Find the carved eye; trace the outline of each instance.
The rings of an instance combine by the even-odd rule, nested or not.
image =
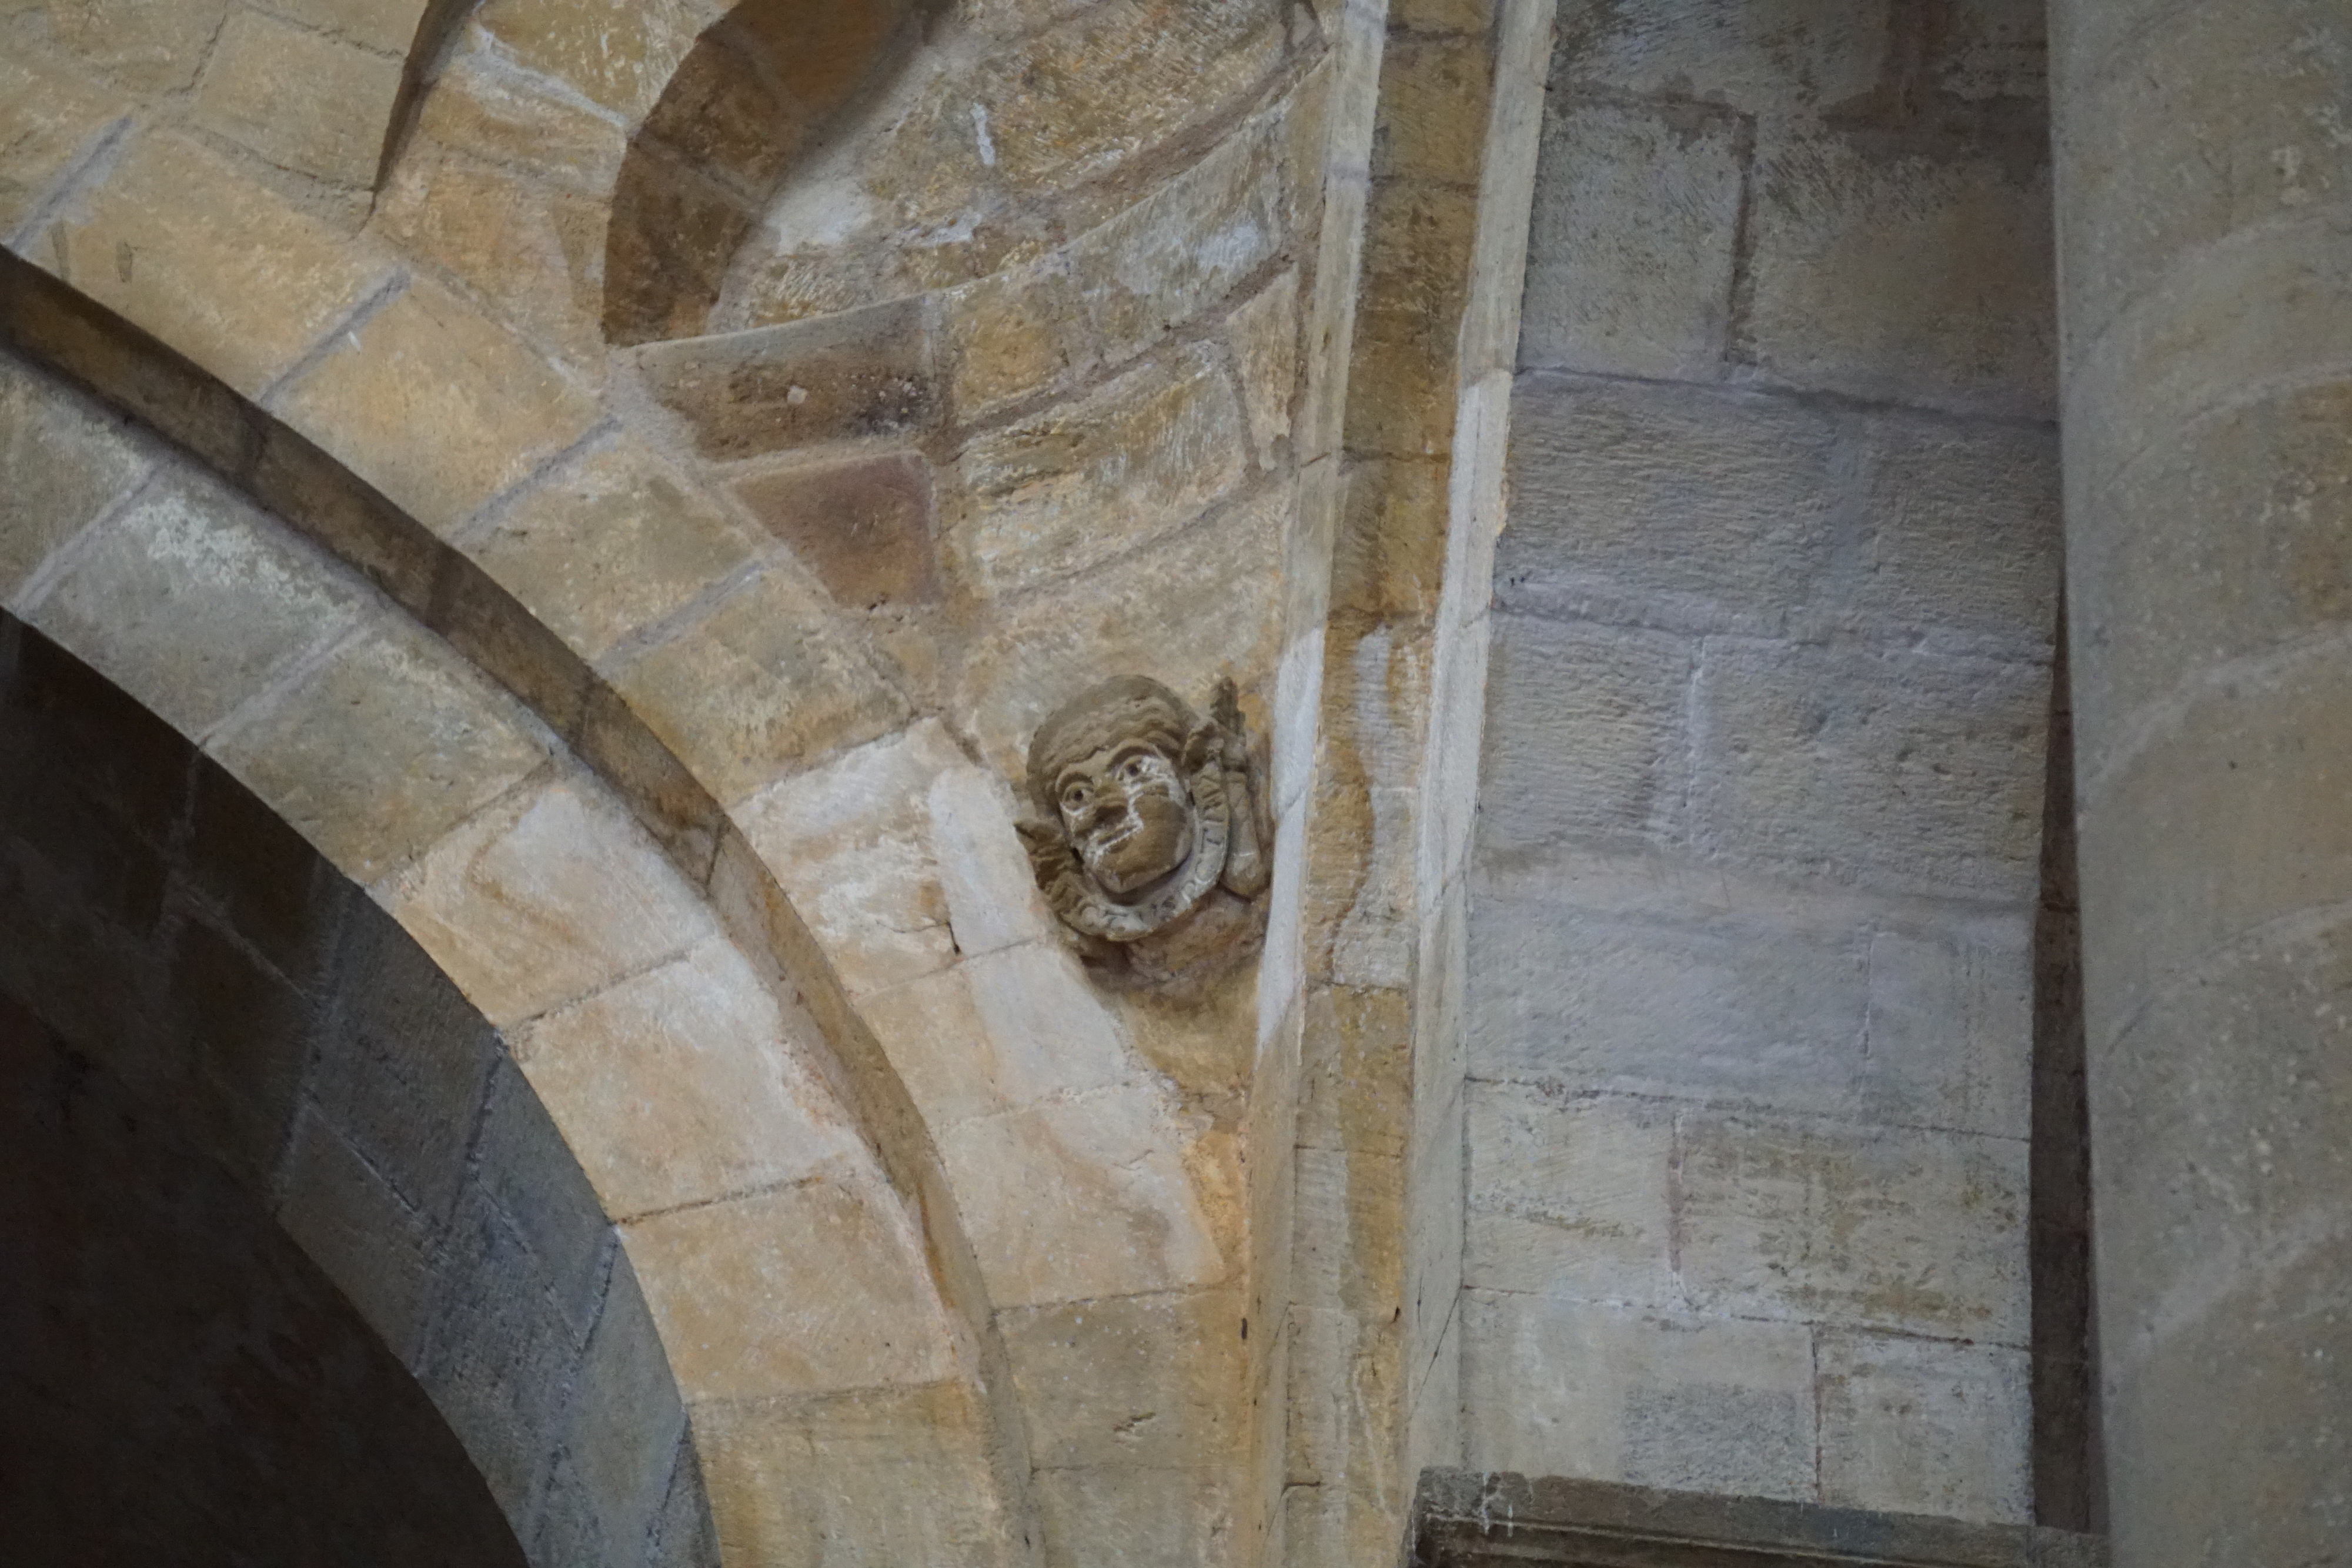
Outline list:
[[[1148,770],[1147,765],[1141,757],[1129,758],[1122,766],[1120,771],[1123,778],[1129,782],[1139,782],[1147,776]]]
[[[1083,785],[1074,785],[1065,791],[1061,802],[1064,810],[1073,812],[1082,811],[1090,801],[1090,792]]]

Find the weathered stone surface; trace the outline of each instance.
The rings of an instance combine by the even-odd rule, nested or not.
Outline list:
[[[934,371],[929,306],[919,297],[751,331],[651,347],[640,352],[638,364],[653,396],[679,417],[704,456],[739,458],[835,440],[912,434],[937,421],[944,400]]]
[[[1706,741],[1696,758],[1692,831],[1701,843],[1720,852],[1823,870],[1884,886],[2019,898],[2032,888],[2040,830],[2048,673],[2040,665],[1718,640],[1709,643],[1695,684],[1694,705]]]
[[[173,347],[247,396],[258,396],[388,275],[387,260],[341,240],[217,155],[166,131],[139,137],[100,188],[66,214],[35,254],[68,283]]]
[[[1031,587],[1096,566],[1190,519],[1237,484],[1245,469],[1248,439],[1229,373],[1213,348],[1193,344],[1129,372],[1077,402],[979,438],[966,447],[958,468],[968,500],[950,543],[959,564],[976,590],[994,596]]]
[[[546,745],[504,696],[457,661],[446,647],[398,621],[368,625],[316,667],[225,732],[211,749],[235,775],[277,809],[349,876],[368,882],[436,839],[543,761]]]
[[[1680,1272],[1692,1303],[1704,1311],[1804,1321],[1830,1320],[1915,1334],[2022,1345],[2029,1329],[2025,1237],[2026,1151],[2021,1142],[1959,1134],[1693,1113],[1684,1117],[1680,1156],[1681,1217]]]
[[[94,149],[119,107],[100,86],[54,62],[26,56],[0,62],[0,235],[14,231],[77,158]]]
[[[878,1184],[821,1179],[641,1219],[622,1228],[630,1259],[646,1291],[682,1392],[691,1405],[708,1397],[748,1400],[880,1385],[920,1385],[947,1375],[951,1361],[941,1309],[922,1261]],[[810,1272],[814,1259],[825,1260],[821,1276]]]
[[[1744,112],[1772,116],[1820,110],[1864,94],[1875,85],[1888,46],[1888,16],[1877,6],[1857,6],[1845,0],[1768,0],[1727,13],[1680,0],[1618,12],[1576,10],[1562,16],[1551,77],[1556,96],[1585,81],[1626,92],[1724,103]]]
[[[434,1279],[429,1231],[422,1220],[313,1111],[298,1117],[282,1172],[277,1210],[278,1221],[328,1275],[404,1364],[414,1366],[423,1345]]]
[[[1225,333],[1234,357],[1258,465],[1272,469],[1289,447],[1292,406],[1298,391],[1299,308],[1297,274],[1287,270],[1231,313]]]
[[[2032,959],[2020,922],[2016,930],[1967,930],[1923,936],[1881,931],[1871,939],[1867,1047],[1870,1107],[1885,1119],[2014,1138],[2028,1135],[2032,1089],[2026,1041],[2032,1037]]]
[[[66,393],[64,389],[15,359],[0,357],[0,471],[8,481],[0,493],[0,598],[12,599],[27,576],[54,550],[124,495],[148,470],[154,458],[97,408]]]
[[[2033,1517],[2026,1438],[2032,1428],[2027,1354],[2018,1349],[1825,1331],[1819,1339],[1822,1500],[1987,1522],[2029,1524]]]
[[[578,1495],[610,1562],[641,1563],[649,1525],[663,1505],[687,1417],[660,1340],[626,1254],[616,1252],[601,1314],[583,1351],[577,1391],[565,1417],[562,1463],[576,1477]]]
[[[438,841],[383,892],[384,903],[494,1023],[517,1024],[699,943],[714,930],[710,915],[690,887],[619,803],[591,781],[575,775],[518,792]]]
[[[969,975],[959,966],[890,987],[860,998],[860,1009],[933,1133],[958,1123],[1006,1109],[1006,1103],[992,1079],[985,1030],[972,999]]]
[[[32,622],[91,662],[184,732],[200,737],[310,653],[348,632],[361,614],[361,590],[246,501],[215,484],[192,477],[157,484],[84,542],[31,612]]]
[[[1520,378],[1514,392],[1509,479],[1513,499],[1508,527],[1497,545],[1494,588],[1499,607],[1609,622],[1712,631],[1769,628],[1803,599],[1828,561],[1839,429],[1821,411],[1749,393],[1670,386],[1643,386],[1532,375]]]
[[[519,1045],[521,1065],[591,1177],[606,1210],[619,1221],[803,1179],[830,1164],[856,1165],[862,1146],[825,1088],[814,1079],[784,1030],[781,1010],[749,962],[724,938],[711,937],[674,960],[534,1021]]]
[[[721,802],[734,802],[793,768],[890,731],[907,716],[907,700],[886,681],[868,654],[835,624],[823,601],[781,568],[772,568],[734,589],[697,619],[611,673],[613,683],[631,706]]]
[[[943,345],[952,356],[950,392],[956,418],[965,423],[1057,385],[1092,367],[1100,358],[1066,256],[1058,255],[1027,267],[1002,271],[945,293],[941,299]]]
[[[1381,119],[1370,152],[1372,176],[1415,179],[1474,186],[1479,178],[1493,83],[1489,47],[1485,37],[1392,40],[1381,55]]]
[[[308,25],[341,35],[355,45],[385,53],[405,56],[416,39],[419,23],[427,8],[426,0],[289,0],[279,8],[287,15]]]
[[[1499,1085],[1469,1085],[1468,1185],[1463,1279],[1472,1288],[1659,1308],[1680,1304],[1672,1269],[1676,1218],[1671,1207],[1677,1152],[1674,1111],[1654,1103],[1612,1098],[1552,1098]]]
[[[718,18],[719,7],[703,0],[673,0],[616,13],[584,0],[498,0],[485,8],[480,24],[526,68],[545,73],[633,123],[643,119],[701,30]]]
[[[205,44],[221,28],[227,0],[73,0],[51,9],[51,25],[58,41],[136,93],[159,94],[187,88],[205,57]]]
[[[1045,1534],[1043,1560],[1047,1568],[1079,1568],[1100,1561],[1098,1542],[1119,1542],[1125,1548],[1120,1560],[1135,1568],[1179,1568],[1213,1559],[1234,1534],[1232,1485],[1222,1470],[1088,1467],[1040,1472],[1033,1482],[1033,1497]]]
[[[342,460],[352,470],[429,528],[445,535],[587,431],[595,417],[595,402],[541,357],[446,288],[419,278],[340,342],[276,400],[285,418]]]
[[[625,437],[559,470],[502,511],[488,532],[468,546],[468,555],[585,660],[595,661],[620,641],[682,608],[707,587],[752,559],[752,542],[741,528],[656,455],[633,438]]]
[[[1000,1322],[1024,1408],[1029,1413],[1032,1462],[1042,1469],[1213,1467],[1224,1461],[1238,1442],[1241,1301],[1234,1291],[1144,1295],[1006,1312]]]
[[[1547,118],[1532,225],[1519,361],[1522,365],[1667,379],[1709,379],[1717,374],[1728,340],[1734,245],[1743,193],[1746,129],[1737,116],[1711,106],[1678,102],[1654,106],[1556,102]]]
[[[472,1173],[483,1191],[509,1219],[547,1271],[552,1299],[576,1333],[585,1336],[595,1325],[618,1245],[614,1230],[577,1157],[523,1072],[504,1053],[492,1070],[474,1146]]]
[[[919,453],[905,452],[796,465],[737,481],[734,491],[760,521],[788,547],[844,608],[867,610],[927,603],[940,596],[940,578],[930,465]]]
[[[1318,987],[1307,993],[1302,1052],[1305,1058],[1299,1098],[1297,1140],[1303,1146],[1343,1149],[1394,1157],[1402,1155],[1412,1100],[1412,997],[1400,990]]]
[[[1636,1312],[1619,1308],[1472,1291],[1465,1294],[1464,1389],[1472,1419],[1465,1424],[1467,1456],[1472,1467],[1578,1476],[1750,1496],[1811,1499],[1814,1494],[1815,1420],[1811,1334],[1802,1325]]]
[[[2055,317],[2047,167],[2017,169],[1988,156],[1939,160],[1916,156],[1874,157],[1856,141],[1832,135],[1765,138],[1758,155],[1753,305],[1744,329],[1757,363],[1801,385],[1933,406],[2048,417],[2054,404]]]
[[[345,186],[373,188],[383,152],[384,136],[402,78],[402,60],[253,10],[233,11],[214,46],[194,100],[196,124],[250,149],[273,163]]]

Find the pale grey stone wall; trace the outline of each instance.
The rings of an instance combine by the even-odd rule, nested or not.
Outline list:
[[[1494,623],[1469,949],[1462,1391],[1467,1465],[2015,1522],[2030,1520],[2028,1181],[2033,923],[2059,560],[2040,7],[2026,4],[1636,4],[1563,9],[1538,174]]]

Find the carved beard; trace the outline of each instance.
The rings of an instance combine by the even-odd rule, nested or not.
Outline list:
[[[1086,869],[1104,890],[1124,900],[1179,869],[1193,851],[1193,810],[1187,791],[1171,772],[1167,779],[1153,779],[1127,796],[1125,810],[1105,820],[1098,814],[1096,824],[1076,838],[1076,845]]]

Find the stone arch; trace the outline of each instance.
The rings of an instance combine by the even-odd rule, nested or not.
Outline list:
[[[816,5],[808,0],[743,0],[698,39],[629,142],[614,190],[604,269],[604,332],[614,345],[699,335],[719,298],[728,269],[792,166],[822,150],[830,131],[861,101],[881,93],[919,43],[921,26],[941,0],[860,0]]]
[[[737,1507],[718,1507],[720,1535],[756,1562],[776,1553],[796,1507],[836,1499],[898,1515],[840,1527],[910,1538],[953,1535],[988,1561],[1022,1514],[1004,1500],[1004,1417],[971,1282],[959,1278],[955,1206],[924,1161],[920,1120],[887,1100],[894,1081],[877,1051],[845,1067],[830,1042],[862,1032],[776,883],[660,741],[596,692],[591,672],[495,585],[311,444],[184,360],[9,258],[9,338],[178,437],[177,454],[80,417],[109,484],[55,512],[8,517],[14,601],[157,704],[367,885],[509,1036],[623,1230],[699,1430],[735,1466]],[[245,563],[223,579],[202,574],[175,613],[189,648],[161,649],[114,613],[150,592],[121,575],[187,543],[142,538],[111,549],[100,538],[157,526],[141,497],[158,484],[205,492],[203,547]],[[218,646],[237,622],[269,624],[253,590],[284,596],[341,630],[221,664]],[[862,1422],[866,1441],[808,1461],[808,1430],[824,1420]],[[213,476],[219,473],[304,528],[299,541]],[[820,1250],[836,1265],[822,1278],[805,1266]]]
[[[635,1272],[604,1207],[499,1035],[411,937],[225,768],[91,668],[14,616],[0,612],[0,986],[117,1088],[94,1087],[94,1101],[160,1116],[193,1153],[229,1174],[338,1290],[437,1409],[532,1563],[712,1563],[708,1505],[683,1406]]]

